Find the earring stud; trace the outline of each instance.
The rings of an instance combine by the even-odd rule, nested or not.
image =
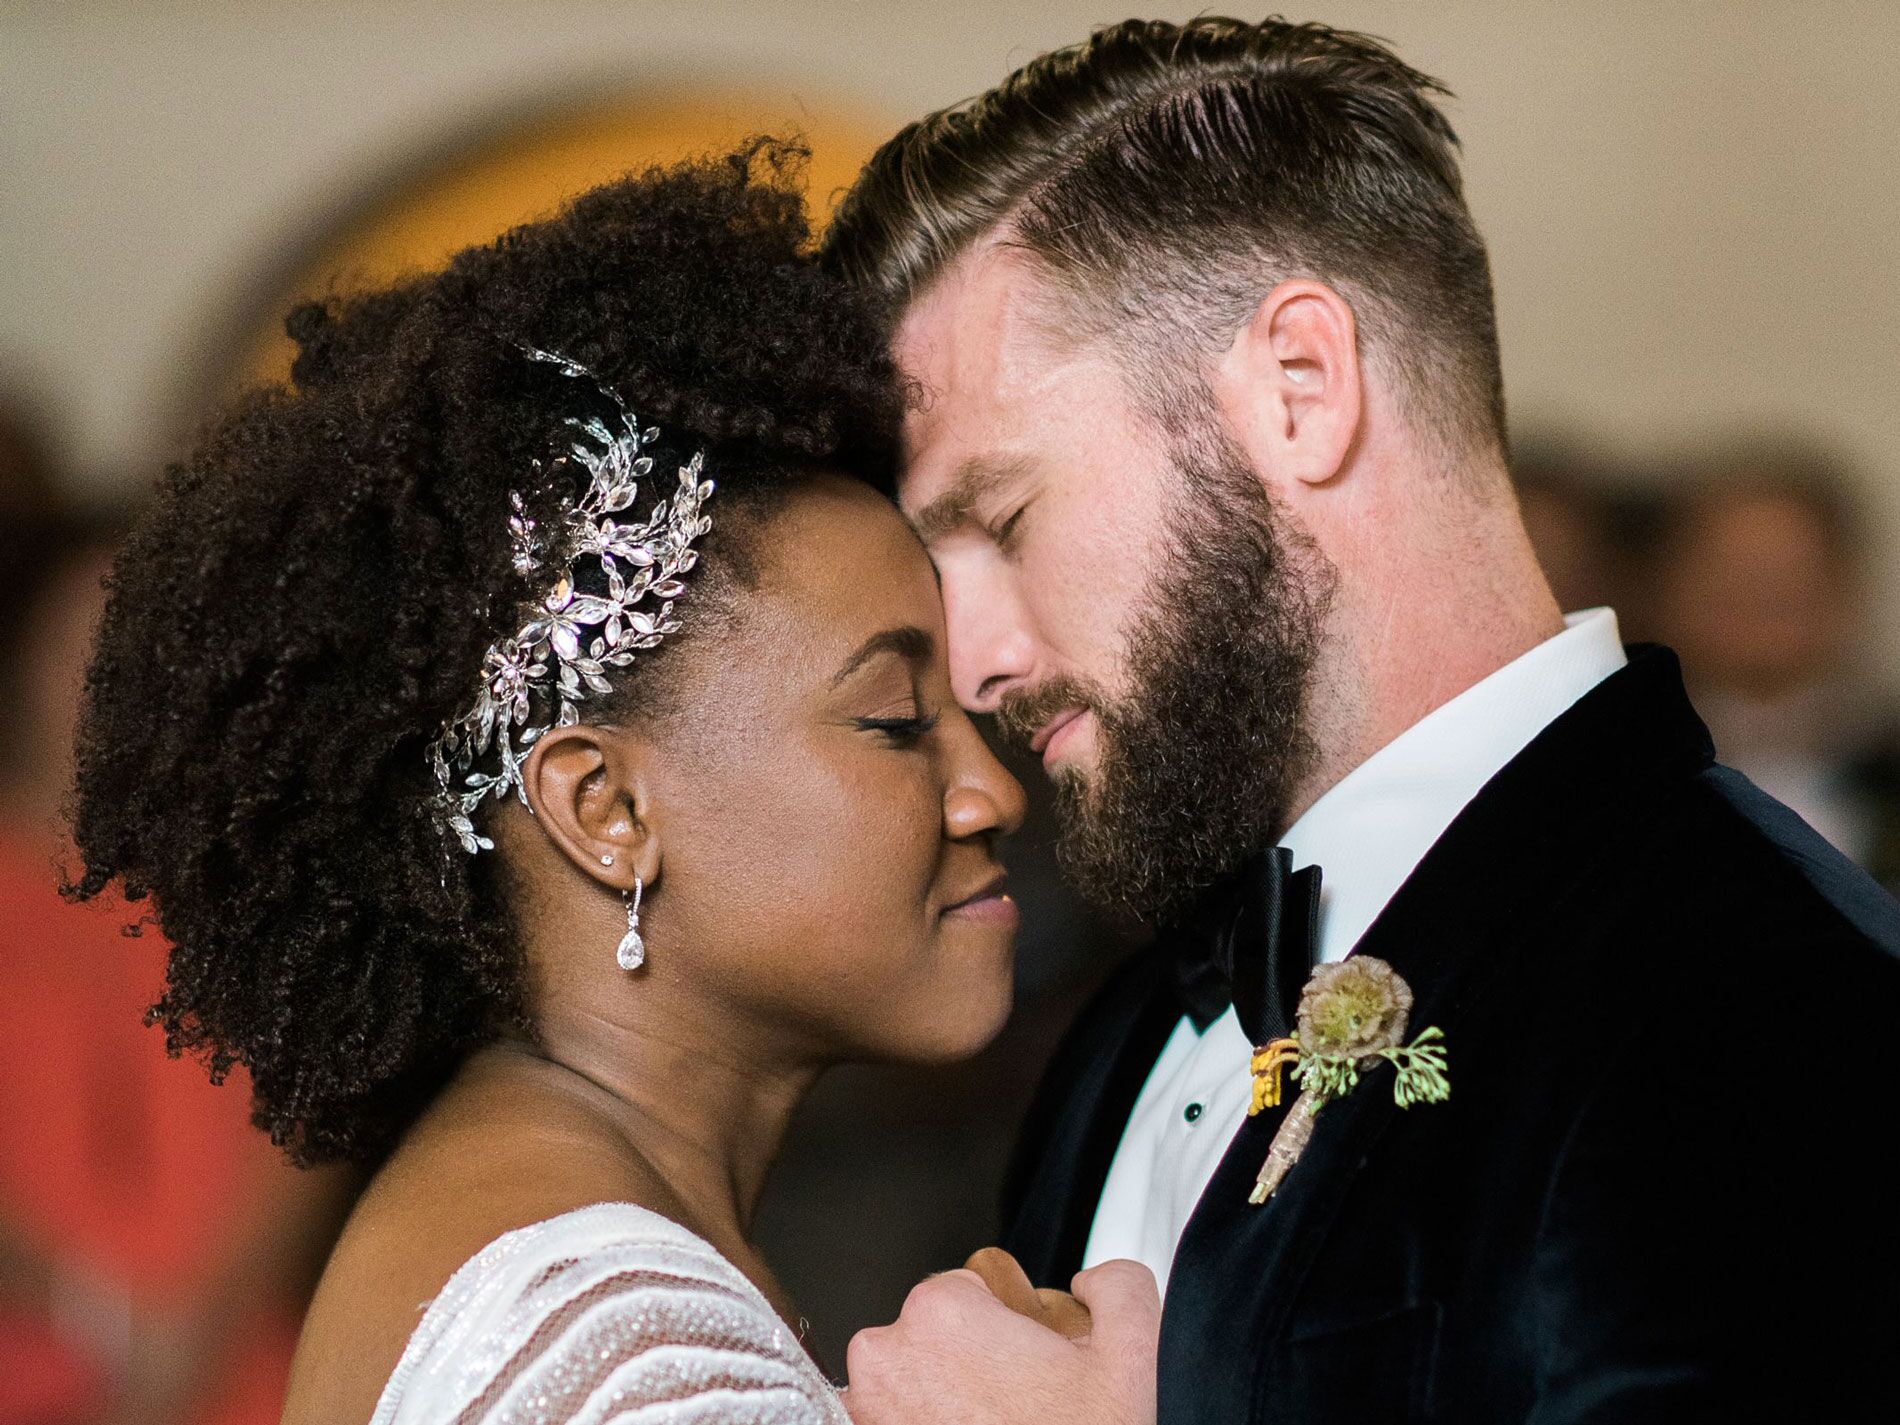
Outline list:
[[[615,863],[615,857],[610,853],[600,855],[600,864],[604,867],[612,867]]]

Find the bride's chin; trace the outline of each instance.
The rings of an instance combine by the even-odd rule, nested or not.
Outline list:
[[[1007,974],[987,985],[966,977],[958,986],[958,995],[935,999],[922,1018],[920,1026],[890,1047],[891,1059],[916,1066],[947,1065],[969,1059],[984,1050],[998,1037],[1008,1020],[1013,1004],[1013,978]]]
[[[894,961],[882,950],[877,971],[853,974],[820,999],[837,1033],[837,1062],[869,1062],[925,1067],[955,1063],[975,1056],[996,1039],[1009,1019],[1014,997],[1014,924],[993,923],[990,918],[940,917],[928,939]]]

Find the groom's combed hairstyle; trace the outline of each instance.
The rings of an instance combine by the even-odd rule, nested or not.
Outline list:
[[[1185,24],[1128,20],[1031,62],[989,92],[911,124],[882,147],[840,206],[827,238],[828,260],[881,295],[896,315],[960,254],[992,232],[1044,264],[1057,281],[1062,329],[1081,338],[1112,333],[1126,345],[1165,416],[1183,393],[1177,373],[1231,339],[1275,281],[1304,275],[1333,285],[1355,307],[1368,359],[1385,364],[1409,417],[1455,450],[1503,446],[1503,400],[1491,281],[1485,250],[1464,201],[1456,135],[1434,102],[1450,92],[1371,38],[1319,25],[1204,17]]]

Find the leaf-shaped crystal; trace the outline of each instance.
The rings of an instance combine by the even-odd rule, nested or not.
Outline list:
[[[588,626],[600,623],[616,607],[614,603],[595,595],[580,595],[572,598],[562,612],[562,622]]]
[[[631,666],[636,650],[650,649],[679,627],[671,603],[685,592],[679,577],[697,563],[691,543],[711,525],[699,510],[713,483],[701,479],[703,455],[697,454],[679,468],[673,498],[657,500],[644,521],[619,523],[611,517],[633,507],[655,461],[641,449],[660,439],[657,427],[641,428],[614,392],[578,362],[537,348],[522,348],[530,359],[552,365],[568,378],[587,381],[616,414],[611,421],[595,413],[564,417],[565,454],[531,463],[538,479],[584,481],[584,488],[560,501],[558,523],[539,531],[520,491],[511,492],[508,532],[514,570],[526,579],[552,564],[561,570],[555,584],[511,639],[499,640],[484,656],[478,693],[465,712],[445,723],[425,752],[438,789],[437,811],[443,828],[470,854],[493,847],[469,819],[489,797],[525,796],[521,762],[549,726],[573,726],[586,699],[612,694],[607,669]],[[586,560],[598,561],[608,597],[577,593],[576,578]],[[645,951],[636,935],[625,948],[636,964]],[[652,593],[664,601],[656,611],[634,607]]]

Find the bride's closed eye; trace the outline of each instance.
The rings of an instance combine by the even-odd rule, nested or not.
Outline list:
[[[879,716],[854,718],[854,723],[860,730],[880,734],[896,747],[910,747],[916,745],[938,725],[939,715],[919,712],[903,716]]]
[[[848,716],[848,723],[857,730],[878,736],[888,745],[902,750],[917,746],[939,723],[938,713],[925,711],[917,691],[918,670],[932,659],[935,644],[930,634],[913,625],[884,630],[867,639],[846,661],[831,681],[834,688],[852,685],[852,700],[863,699],[857,706],[871,706],[873,712]]]

